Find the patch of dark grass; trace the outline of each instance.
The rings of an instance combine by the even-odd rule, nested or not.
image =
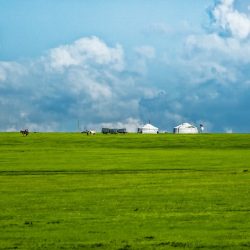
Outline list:
[[[160,247],[165,246],[166,246],[177,247],[175,248],[179,247],[183,248],[187,247],[191,247],[190,243],[181,242],[177,242],[173,241],[174,242],[161,242],[156,245],[158,246],[162,246]]]
[[[117,250],[128,250],[132,249],[130,245],[127,244],[122,247]]]
[[[10,247],[6,247],[2,248],[0,247],[1,250],[9,250],[18,249],[18,246],[14,246]]]
[[[48,222],[46,223],[48,224],[60,224],[60,221],[50,221]]]
[[[194,249],[204,249],[202,248],[209,249],[219,249],[217,250],[224,249],[230,249],[228,248],[233,249],[239,249],[234,245],[198,245],[200,246],[195,246]]]
[[[151,173],[149,174],[156,173],[160,173],[176,171],[185,172],[206,172],[217,171],[215,170],[208,170],[210,169],[204,170],[185,168],[168,168],[166,169],[130,169],[126,170],[122,169],[98,170],[78,170],[74,171],[62,170],[53,170],[51,171],[47,170],[43,170],[29,171],[31,170],[23,171],[0,171],[0,175],[12,175],[16,176],[29,175],[62,175],[60,174],[67,175],[74,175],[72,174],[78,175],[101,174],[101,175],[105,174],[109,175],[110,174],[129,174],[134,173],[132,174]]]
[[[31,221],[25,221],[24,224],[30,226],[34,225],[33,224],[33,222]]]
[[[91,247],[92,248],[99,248],[104,246],[104,244],[102,243],[94,243],[96,244],[92,244]]]
[[[241,246],[245,247],[249,247],[250,250],[250,242],[244,242],[246,243],[241,243]]]
[[[88,233],[93,234],[98,234],[100,232],[96,231],[88,231]]]
[[[152,236],[145,236],[144,239],[148,240],[152,240],[156,237]]]

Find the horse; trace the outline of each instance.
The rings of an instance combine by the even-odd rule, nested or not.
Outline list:
[[[24,136],[28,136],[29,132],[28,129],[24,129],[26,130],[20,130],[20,133]]]

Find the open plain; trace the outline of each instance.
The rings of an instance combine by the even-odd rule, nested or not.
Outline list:
[[[26,138],[17,133],[0,133],[0,249],[114,249],[118,250],[145,249],[250,249],[250,134],[220,134],[174,135],[170,134],[148,135],[127,134],[123,135],[98,135],[91,136],[75,133],[32,133]]]

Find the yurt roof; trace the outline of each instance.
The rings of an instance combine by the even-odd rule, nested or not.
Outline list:
[[[158,128],[148,123],[149,124],[145,124],[142,128],[143,129],[155,130],[159,129]]]
[[[188,123],[184,123],[180,125],[174,128],[196,128],[196,127]]]

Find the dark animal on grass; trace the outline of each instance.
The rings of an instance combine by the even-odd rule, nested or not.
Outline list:
[[[96,133],[96,131],[92,130],[88,130],[87,133],[87,135],[95,135]]]
[[[20,133],[24,136],[28,136],[29,132],[28,129],[24,129],[26,130],[20,130]]]

